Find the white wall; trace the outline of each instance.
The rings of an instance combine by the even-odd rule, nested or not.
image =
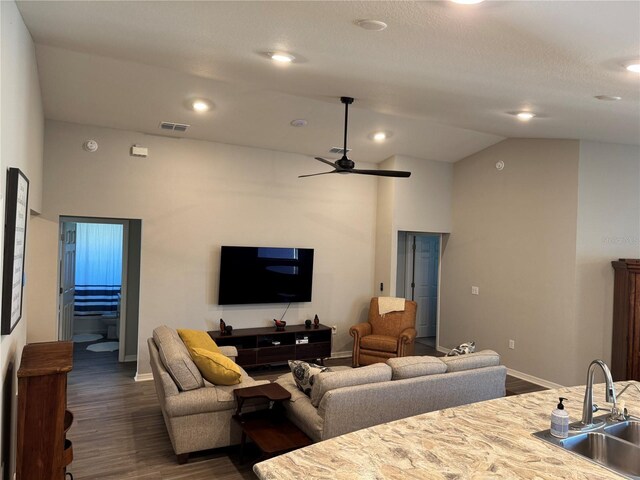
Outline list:
[[[10,167],[19,167],[30,180],[29,205],[31,209],[37,211],[41,210],[42,183],[43,115],[35,55],[32,40],[13,1],[2,1],[0,5],[1,28],[0,49],[1,65],[0,94],[1,98],[0,115],[0,146],[1,212],[4,212],[6,175],[6,169]],[[27,277],[27,284],[24,291],[23,316],[11,334],[2,336],[0,343],[0,371],[2,375],[3,392],[0,398],[0,433],[11,427],[11,441],[10,458],[4,458],[0,478],[5,478],[6,472],[12,473],[15,468],[15,432],[16,404],[15,400],[16,382],[15,373],[19,366],[21,351],[26,342],[27,321],[28,314],[24,306],[28,302],[29,296],[34,294]],[[26,248],[26,262],[30,261],[30,247],[33,237],[29,224]],[[7,409],[11,409],[11,425],[3,424]],[[0,434],[0,452],[4,452],[7,446],[1,444],[5,436]],[[3,248],[3,236],[0,234],[0,252]],[[11,391],[4,391],[5,387]],[[8,398],[12,404],[8,404]]]
[[[411,177],[398,179],[381,177],[378,181],[378,209],[377,216],[375,290],[376,295],[396,295],[397,281],[398,231],[434,233],[447,233],[451,231],[451,212],[453,173],[453,164],[449,163],[418,159],[405,156],[397,155],[386,160],[380,165],[379,169],[390,169],[410,171]],[[384,291],[380,292],[379,287],[380,283],[384,283]]]
[[[478,348],[497,350],[508,367],[553,382],[564,384],[578,384],[575,350],[575,256],[579,145],[576,140],[508,139],[456,163],[454,169],[453,206],[453,229],[444,251],[442,262],[440,344],[449,348],[468,340],[476,341]],[[505,162],[505,169],[500,172],[494,166],[499,159]],[[509,339],[515,339],[516,347],[513,351],[507,348]],[[479,286],[480,295],[471,295],[471,286]]]
[[[50,289],[50,278],[57,278],[58,272],[58,239],[59,231],[58,224],[47,221],[40,216],[31,216],[29,224],[29,243],[25,269],[28,281],[29,291],[38,293],[31,295],[24,305],[27,316],[30,320],[27,325],[27,339],[28,343],[58,340],[57,325],[57,306],[58,294],[57,289]]]
[[[352,343],[347,328],[362,319],[372,293],[377,182],[374,177],[336,175],[304,179],[297,179],[315,165],[312,159],[301,155],[205,142],[145,135],[140,133],[47,121],[45,137],[45,178],[43,219],[57,225],[59,215],[142,219],[142,237],[138,373],[150,372],[146,340],[157,325],[217,330],[219,317],[236,328],[273,325],[272,319],[281,317],[286,305],[217,306],[220,245],[294,246],[315,248],[313,303],[293,304],[284,318],[291,324],[299,324],[317,313],[324,324],[339,326],[333,347],[334,352],[350,352]],[[131,144],[147,145],[150,153],[147,159],[128,156]],[[84,151],[81,144],[90,137],[99,141],[99,149],[94,155]],[[56,279],[50,277],[48,291],[56,290]]]
[[[578,365],[582,367],[578,374],[586,375],[586,370],[590,361],[598,357],[610,363],[611,352],[614,272],[610,262],[622,258],[640,258],[640,148],[635,146],[588,142],[581,141],[580,146],[576,253],[576,354]]]
[[[395,255],[393,252],[394,246],[393,236],[394,230],[393,214],[395,206],[395,190],[398,182],[406,181],[409,179],[399,179],[380,177],[378,180],[378,187],[376,221],[375,278],[375,284],[374,295],[385,296],[393,295],[395,291],[391,282],[394,274],[392,262]],[[395,169],[395,158],[391,157],[380,164],[379,169]],[[382,283],[383,289],[379,289]]]
[[[411,171],[411,178],[397,181],[395,190],[394,221],[397,230],[420,232],[450,232],[452,223],[452,203],[453,163],[417,159],[397,154],[395,158],[395,169]]]

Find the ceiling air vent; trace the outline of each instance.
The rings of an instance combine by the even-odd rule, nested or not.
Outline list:
[[[340,147],[333,147],[328,151],[333,154],[338,154],[343,155],[344,153],[344,148]],[[351,150],[352,149],[347,149],[347,153],[349,153]]]
[[[161,122],[159,127],[163,130],[166,130],[180,132],[185,132],[188,128],[190,125],[171,122]]]

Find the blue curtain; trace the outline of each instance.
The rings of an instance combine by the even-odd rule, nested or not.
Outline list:
[[[76,272],[75,315],[80,316],[106,315],[117,314],[121,290],[123,225],[84,223],[78,223],[76,233]]]

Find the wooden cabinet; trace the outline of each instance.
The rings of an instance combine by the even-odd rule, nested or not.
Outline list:
[[[614,270],[614,296],[613,319],[612,352],[611,370],[614,381],[629,380],[640,380],[640,259],[621,259],[612,263]]]
[[[232,335],[223,335],[218,331],[212,331],[208,332],[218,346],[235,346],[238,350],[238,356],[235,362],[244,367],[248,367],[283,362],[296,359],[303,360],[323,359],[331,356],[331,343],[332,339],[331,328],[320,324],[317,329],[312,326],[309,330],[303,325],[290,325],[283,331],[276,331],[274,327],[239,329],[233,330]]]
[[[18,378],[17,458],[17,480],[64,480],[66,467],[73,459],[71,442],[66,439],[66,432],[73,420],[73,415],[66,410],[67,373],[72,369],[72,360],[73,346],[71,342],[48,342],[28,344],[24,347],[20,367],[17,374]]]

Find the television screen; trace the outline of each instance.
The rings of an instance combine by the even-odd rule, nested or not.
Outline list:
[[[233,246],[221,246],[221,256],[219,290],[219,305],[306,302],[311,302],[314,250],[305,248],[245,247]]]

